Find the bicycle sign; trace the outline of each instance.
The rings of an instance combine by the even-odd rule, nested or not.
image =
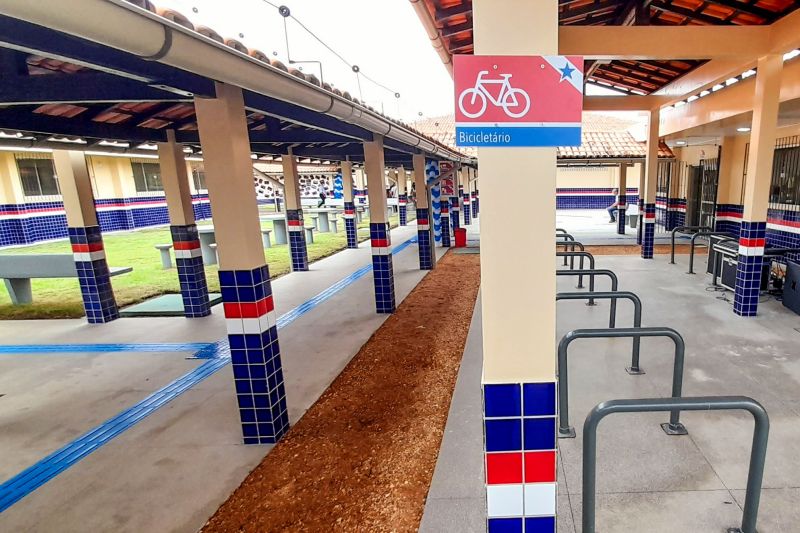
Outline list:
[[[454,57],[456,140],[457,146],[578,146],[581,141],[581,123],[583,92],[582,58],[573,56],[468,56],[458,55]]]

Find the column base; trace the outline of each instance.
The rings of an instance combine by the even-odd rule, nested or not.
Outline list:
[[[761,282],[761,278],[764,258],[763,257],[766,240],[766,222],[754,222],[742,221],[739,240],[739,251],[733,309],[735,314],[746,317],[757,316]]]
[[[370,223],[370,235],[371,239],[373,272],[376,306],[377,313],[393,313],[396,309],[391,248],[391,239],[387,224],[382,222]]]
[[[219,271],[221,292],[223,300],[234,381],[242,428],[244,444],[274,444],[290,429],[277,330],[277,316],[275,312],[268,267],[264,265],[251,270]]]
[[[619,204],[617,214],[617,233],[620,235],[625,235],[626,221],[626,206],[623,200],[623,203]]]
[[[417,215],[418,238],[419,260],[420,270],[432,270],[434,266],[431,243],[431,234],[429,222],[429,208],[417,208]]]
[[[447,248],[451,247],[451,234],[450,227],[451,217],[449,211],[446,207],[442,206],[441,219],[440,218],[441,232],[441,246]]]
[[[94,324],[107,323],[120,317],[110,281],[110,274],[105,255],[100,226],[68,227],[68,232],[78,275],[87,321]]]
[[[287,227],[292,267],[292,271],[308,271],[308,257],[303,214],[302,209],[286,209],[287,221]]]
[[[197,228],[195,224],[189,225],[172,225],[170,229],[173,242],[177,268],[184,308],[184,315],[188,318],[197,318],[207,316],[211,314],[207,285]]]
[[[347,248],[352,249],[358,248],[357,229],[355,217],[356,217],[356,211],[354,202],[344,202],[344,212],[343,214],[347,244]]]
[[[645,259],[652,259],[654,251],[655,218],[655,204],[645,204],[644,209],[644,214],[642,228],[641,257]]]

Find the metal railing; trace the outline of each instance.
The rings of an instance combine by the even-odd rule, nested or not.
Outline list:
[[[611,292],[618,292],[618,279],[616,275],[613,271],[606,269],[592,269],[590,270],[573,271],[569,270],[556,271],[556,276],[577,276],[588,275],[590,282],[589,293],[594,292],[594,276],[608,276],[611,282]],[[615,328],[617,300],[612,298],[611,303],[611,307],[609,327]],[[594,304],[593,300],[590,300],[588,305]],[[580,285],[576,288],[582,288]]]
[[[564,251],[576,251],[576,247],[581,251],[585,251],[585,247],[581,242],[573,240],[568,240],[560,241],[556,240],[556,247],[557,249],[562,246],[564,247]],[[574,256],[570,260],[570,268],[574,270]],[[564,264],[566,267],[566,256],[564,259]],[[583,268],[583,263],[581,260],[581,268]],[[559,237],[557,235],[556,239]]]
[[[586,293],[578,292],[556,293],[556,301],[565,300],[598,299],[626,299],[632,301],[634,305],[634,313],[633,328],[641,328],[642,306],[640,298],[634,293],[627,291],[620,291],[616,292],[604,292]],[[640,343],[641,339],[639,336],[633,338],[632,359],[632,364],[627,373],[634,375],[645,373],[639,366]],[[610,328],[613,328],[616,322],[616,307],[614,307],[609,319]]]
[[[743,396],[722,396],[718,397],[695,397],[613,400],[599,404],[587,415],[583,428],[582,533],[595,533],[596,509],[596,476],[597,430],[600,421],[608,415],[616,413],[683,411],[737,410],[744,410],[751,413],[755,422],[743,513],[741,527],[728,529],[729,533],[756,533],[756,528],[769,431],[769,417],[763,406],[751,398]]]
[[[712,228],[705,226],[678,226],[671,231],[671,255],[670,264],[675,264],[675,239],[676,233],[691,233],[694,231],[711,231]]]
[[[717,236],[728,237],[731,235],[726,232],[700,231],[691,236],[690,248],[689,265],[689,269],[688,274],[695,274],[693,269],[694,265],[694,259],[696,242],[697,238],[702,237],[708,237]]]
[[[563,251],[565,252],[556,251],[556,257],[580,257],[579,270],[583,270],[585,257],[589,260],[589,268],[593,270],[595,269],[595,261],[594,257],[590,252],[580,251]],[[579,279],[577,288],[583,288],[583,275],[579,273]],[[574,261],[569,267],[574,270]],[[594,305],[593,301],[588,305]]]
[[[575,239],[572,235],[565,232],[563,233],[558,233],[558,230],[556,233],[556,239],[563,239],[563,241],[575,241]],[[565,255],[563,265],[567,267],[568,261],[567,263],[567,258]],[[574,262],[572,266],[574,267]]]
[[[685,343],[681,335],[672,328],[662,327],[648,327],[644,328],[598,329],[580,329],[569,332],[560,341],[558,347],[558,369],[559,421],[558,434],[559,438],[575,438],[575,429],[569,425],[569,401],[568,368],[567,360],[569,347],[572,342],[579,339],[600,338],[620,338],[665,337],[672,339],[675,345],[672,384],[672,398],[681,398],[685,353]],[[685,427],[680,422],[680,410],[671,410],[669,422],[660,425],[665,433],[671,435],[683,435],[687,434]],[[630,372],[630,368],[638,368],[638,360],[632,361],[631,366],[625,370]]]

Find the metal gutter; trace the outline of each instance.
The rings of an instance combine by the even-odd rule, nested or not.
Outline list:
[[[404,126],[324,89],[152,13],[123,0],[72,0],[67,10],[61,0],[0,0],[0,10],[7,15],[165,64],[215,80],[298,105],[364,128],[372,132],[400,142],[433,156],[467,163],[470,158],[423,138]]]
[[[433,47],[435,49],[452,78],[453,74],[453,70],[452,57],[424,1],[422,0],[409,0],[423,26],[427,33]]]

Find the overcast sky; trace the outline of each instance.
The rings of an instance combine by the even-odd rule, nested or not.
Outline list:
[[[361,76],[360,96],[358,79],[351,69],[290,18],[286,22],[291,60],[322,60],[324,80],[394,117],[412,121],[424,116],[436,116],[453,113],[453,84],[448,72],[441,62],[408,0],[284,0],[292,15],[349,62],[359,66],[362,73],[391,90],[385,90]],[[263,0],[156,0],[157,5],[178,10],[195,23],[211,27],[223,36],[236,38],[246,44],[288,64],[283,18],[273,6]],[[304,71],[320,75],[319,64],[296,64]],[[269,0],[275,5],[281,5],[281,1]],[[395,98],[394,93],[400,93],[400,99]]]

